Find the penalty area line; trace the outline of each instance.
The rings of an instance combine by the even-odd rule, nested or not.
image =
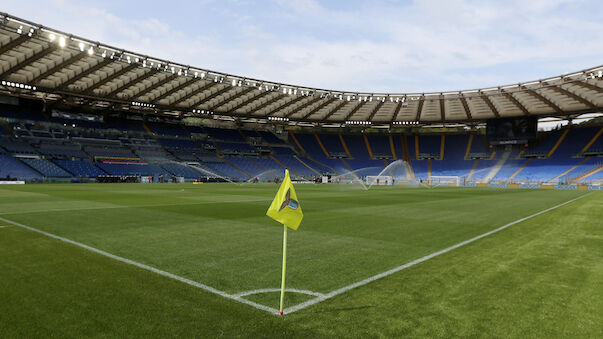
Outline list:
[[[204,284],[161,270],[132,260],[115,255],[73,240],[40,230],[17,222],[0,217],[0,221],[31,231],[39,233],[48,237],[56,239],[79,247],[115,260],[164,276],[201,289],[206,291],[253,307],[270,313],[276,315],[280,315],[279,310],[247,300],[237,295],[233,295]],[[0,228],[5,227],[10,227],[8,226],[0,226]]]
[[[356,288],[370,283],[374,281],[388,276],[418,264],[461,247],[498,232],[519,223],[548,212],[593,194],[595,192],[591,192],[572,199],[541,211],[520,219],[514,221],[495,229],[477,236],[461,242],[449,247],[412,261],[402,265],[381,273],[325,294],[285,309],[283,313],[288,314],[298,311],[336,296]]]

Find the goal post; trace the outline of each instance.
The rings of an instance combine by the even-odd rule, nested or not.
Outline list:
[[[366,176],[366,184],[371,185],[392,185],[393,183],[393,178],[390,176]]]
[[[430,184],[433,186],[459,186],[460,184],[460,177],[458,176],[431,176],[430,179]]]

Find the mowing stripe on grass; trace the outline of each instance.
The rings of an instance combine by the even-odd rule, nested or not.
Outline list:
[[[468,244],[519,223],[568,204],[585,197],[594,193],[592,192],[580,196],[520,219],[512,222],[493,230],[464,241],[457,244],[389,270],[325,294],[309,291],[292,289],[291,292],[303,293],[317,296],[317,297],[285,309],[283,313],[287,314],[295,312],[326,300],[353,289],[398,272],[415,265]],[[279,315],[279,310],[241,298],[244,296],[259,293],[272,292],[279,289],[265,289],[241,292],[234,294],[230,294],[212,287],[135,261],[118,256],[87,245],[10,220],[0,217],[0,221],[32,231],[88,250],[124,263],[132,265],[187,284],[221,296],[236,301],[243,303],[275,315]]]
[[[55,239],[80,247],[115,260],[141,268],[169,278],[171,278],[190,285],[221,296],[233,300],[249,305],[261,310],[277,315],[279,315],[279,310],[259,304],[225,292],[204,284],[199,283],[185,278],[144,264],[115,255],[87,245],[31,227],[0,217],[0,221],[14,225],[31,231],[36,232]]]
[[[591,192],[549,208],[507,224],[491,231],[482,234],[449,247],[412,261],[403,265],[397,267],[373,276],[349,285],[330,292],[318,297],[285,309],[283,313],[288,314],[303,309],[326,300],[353,289],[370,283],[374,281],[388,276],[420,263],[468,244],[517,224],[537,216],[558,208],[594,193],[595,192]]]
[[[63,209],[50,209],[29,211],[11,212],[4,212],[0,213],[0,215],[8,215],[23,214],[36,213],[53,212],[76,211],[94,210],[111,209],[141,208],[153,207],[176,206],[202,205],[205,204],[228,203],[251,202],[268,201],[272,201],[269,199],[246,199],[244,200],[235,200],[213,201],[207,201],[186,203],[168,204],[159,204],[137,205],[100,206],[94,207],[73,208]]]

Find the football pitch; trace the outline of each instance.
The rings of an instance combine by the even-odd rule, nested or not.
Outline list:
[[[603,193],[581,191],[490,189],[446,187],[434,188],[374,187],[367,191],[356,185],[295,185],[305,217],[298,231],[288,232],[286,315],[282,318],[273,314],[278,307],[281,270],[282,226],[264,215],[279,186],[272,184],[77,184],[25,185],[0,188],[0,332],[9,337],[54,336],[189,337],[397,337],[401,336],[572,337],[603,337]]]

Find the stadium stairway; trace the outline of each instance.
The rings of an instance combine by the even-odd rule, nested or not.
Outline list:
[[[370,158],[373,159],[374,159],[374,155],[371,148],[370,143],[366,134],[363,134],[364,144],[365,142],[366,148]]]
[[[533,159],[534,158],[529,158],[506,180],[509,181],[513,179],[528,165]]]
[[[351,157],[351,154],[348,148],[346,143],[345,142],[341,133],[339,133],[338,136],[346,154],[347,154],[348,157]]]
[[[24,179],[41,179],[42,175],[33,169],[18,161],[8,155],[0,155],[0,164],[3,166],[0,166],[0,177],[4,178],[5,177],[9,176],[13,178]]]
[[[599,130],[587,144],[581,151],[580,154],[584,154],[588,152],[603,151],[603,138],[600,137],[603,133],[603,127],[599,129]]]
[[[20,158],[21,161],[33,169],[40,173],[45,177],[67,178],[72,176],[72,175],[55,164],[49,161],[44,159],[30,158]]]
[[[472,167],[466,178],[467,181],[470,181],[479,163],[480,159],[475,159]]]
[[[580,175],[571,181],[574,183],[580,182],[586,179],[593,177],[602,173],[603,173],[603,164],[600,164],[589,170],[585,173]]]
[[[317,175],[321,175],[321,173],[316,170],[308,164],[302,160],[297,156],[292,157],[297,160],[299,162],[304,166]]]
[[[218,155],[218,157],[222,159],[226,164],[231,166],[234,169],[238,171],[248,178],[252,178],[254,176],[252,176],[241,169],[231,162],[227,160],[224,156]]]
[[[550,158],[559,147],[563,141],[566,137],[570,130],[571,129],[565,129],[551,150],[548,152],[547,157],[548,158]]]
[[[587,162],[591,159],[591,157],[587,157],[575,165],[547,181],[549,182],[553,182],[558,179],[570,173],[575,170],[579,167]]]
[[[298,174],[296,171],[289,167],[284,164],[275,157],[271,155],[270,158],[284,169],[286,169],[290,171],[293,174],[297,176]]]
[[[503,154],[493,167],[492,167],[488,173],[483,179],[482,183],[487,183],[489,182],[496,176],[510,156],[511,152],[504,152]]]

